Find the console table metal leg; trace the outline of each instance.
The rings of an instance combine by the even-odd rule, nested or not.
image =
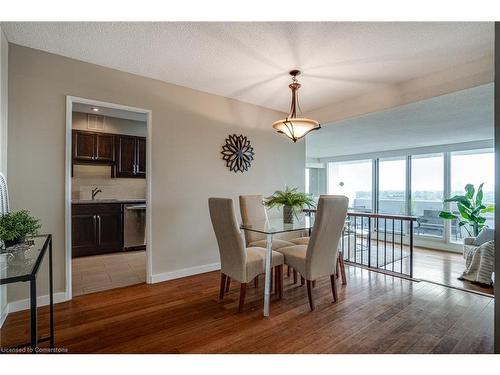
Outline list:
[[[53,271],[52,248],[52,238],[50,235],[49,250],[49,288],[50,310],[50,348],[54,348],[54,312],[53,289]]]
[[[37,333],[37,302],[36,283],[36,279],[34,276],[30,281],[30,315],[31,319],[30,323],[31,339],[31,345],[32,353],[34,353],[37,346],[37,340],[38,342]]]

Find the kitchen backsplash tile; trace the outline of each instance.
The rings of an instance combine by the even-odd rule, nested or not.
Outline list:
[[[142,179],[110,178],[110,166],[74,165],[72,184],[72,199],[91,199],[91,192],[96,186],[103,191],[96,196],[100,199],[146,199],[146,180]]]

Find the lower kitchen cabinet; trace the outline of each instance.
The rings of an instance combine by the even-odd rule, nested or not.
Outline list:
[[[115,203],[94,204],[72,204],[72,256],[77,257],[115,252],[123,250],[123,219],[122,204]]]

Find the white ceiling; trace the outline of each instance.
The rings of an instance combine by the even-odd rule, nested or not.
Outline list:
[[[82,103],[74,102],[73,105],[73,111],[76,112],[86,113],[118,118],[131,120],[145,122],[148,120],[146,114],[129,111],[111,108],[100,106],[96,106]],[[95,108],[99,109],[98,113],[91,108]]]
[[[384,86],[423,76],[493,54],[494,23],[355,23],[351,22],[277,23],[176,23],[172,22],[152,23],[91,23],[85,22],[67,23],[43,22],[27,23],[2,23],[2,28],[10,42],[121,70],[287,112],[289,108],[288,70],[299,67],[304,73],[299,79],[303,86],[301,90],[301,107],[304,112],[366,93]]]
[[[494,135],[494,84],[489,84],[448,94],[347,120],[325,125],[318,131],[310,133],[306,139],[306,157],[317,158],[351,155],[401,149],[493,139]]]

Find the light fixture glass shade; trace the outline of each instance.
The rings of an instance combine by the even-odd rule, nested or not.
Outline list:
[[[314,130],[321,128],[320,124],[317,121],[305,118],[290,118],[276,121],[272,124],[273,128],[279,132],[284,134],[295,142]]]
[[[300,108],[298,104],[298,90],[301,86],[299,82],[297,81],[296,76],[300,74],[300,70],[293,70],[289,72],[292,77],[292,83],[288,86],[291,90],[291,106],[289,115],[284,119],[276,121],[272,124],[273,128],[277,130],[280,133],[284,134],[295,142],[314,130],[321,128],[320,124],[314,120],[305,118],[297,117],[297,108],[300,112]]]

